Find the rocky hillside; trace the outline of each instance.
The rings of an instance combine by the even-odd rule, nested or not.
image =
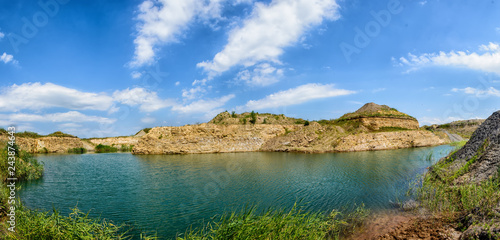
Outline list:
[[[298,118],[291,118],[281,114],[258,113],[254,112],[236,113],[222,112],[207,123],[177,127],[165,127],[147,128],[140,131],[135,136],[86,139],[82,139],[59,132],[50,136],[41,136],[35,133],[27,133],[18,139],[21,148],[31,152],[63,153],[73,148],[84,148],[91,153],[98,144],[111,146],[127,151],[131,149],[134,154],[165,154],[270,151],[301,152],[336,152],[378,150],[440,145],[450,142],[444,133],[420,130],[418,122],[415,118],[387,106],[369,103],[352,113],[345,114],[339,119],[330,120],[310,121]]]
[[[198,125],[191,125],[179,127],[157,127],[150,130],[149,133],[142,137],[133,149],[133,154],[175,154],[198,153],[247,152],[258,151],[265,142],[277,136],[282,135],[291,130],[295,130],[298,126],[290,125],[256,124],[240,125],[219,125],[211,123],[206,123]]]
[[[220,125],[235,125],[258,124],[285,125],[303,124],[307,121],[299,118],[294,118],[288,117],[283,114],[258,113],[254,112],[246,112],[239,114],[234,112],[230,113],[226,111],[219,114],[207,123],[210,123]]]
[[[500,239],[500,111],[494,113],[479,126],[470,139],[461,149],[442,159],[429,170],[424,181],[424,186],[430,186],[431,197],[432,206],[453,206],[449,208],[458,216],[457,221],[461,231],[459,239]]]
[[[449,123],[445,124],[428,126],[424,126],[425,129],[432,131],[440,131],[445,132],[449,134],[455,134],[465,139],[469,139],[477,128],[486,120],[483,119],[474,119],[470,120],[464,120],[456,121]]]
[[[348,113],[337,119],[337,122],[348,121],[354,122],[358,122],[364,126],[371,130],[377,130],[388,127],[394,128],[415,129],[419,129],[419,124],[417,120],[413,117],[407,114],[400,112],[395,109],[385,105],[380,105],[373,103],[367,103],[359,109],[352,113]]]
[[[162,127],[154,128],[147,134],[140,139],[133,149],[133,154],[168,154],[191,153],[230,152],[264,151],[305,152],[313,153],[343,151],[355,151],[378,150],[441,145],[450,142],[446,137],[440,137],[427,130],[418,130],[418,121],[410,116],[384,105],[369,103],[353,113],[347,114],[339,119],[331,120],[324,120],[317,122],[294,118],[289,118],[283,115],[263,114],[253,112],[240,114],[225,112],[219,114],[207,124],[177,127]]]
[[[446,160],[451,162],[448,168],[449,172],[455,172],[467,165],[467,171],[462,171],[455,175],[454,180],[455,183],[481,182],[482,181],[491,178],[497,174],[500,167],[500,111],[494,113],[487,119],[480,126],[472,135],[469,141],[459,150]]]
[[[24,132],[16,133],[16,142],[22,150],[24,150],[30,153],[68,153],[68,150],[73,149],[79,149],[84,148],[88,152],[94,152],[96,146],[100,144],[116,147],[119,151],[123,147],[129,149],[138,142],[140,136],[120,137],[99,138],[91,139],[81,139],[75,136],[63,133],[58,131],[54,133],[46,135],[42,135],[32,132]],[[5,130],[0,129],[0,147],[3,147],[8,141],[8,135]],[[140,133],[145,134],[142,129]]]

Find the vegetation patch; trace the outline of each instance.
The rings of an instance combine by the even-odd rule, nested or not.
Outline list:
[[[76,136],[61,132],[62,131],[56,131],[56,132],[46,135],[48,137],[66,137],[77,138]]]
[[[235,239],[338,239],[352,232],[356,229],[362,226],[369,212],[364,206],[359,207],[350,213],[345,215],[337,211],[333,211],[325,215],[324,213],[307,211],[295,204],[293,208],[289,210],[279,209],[268,209],[262,213],[258,213],[256,207],[249,207],[238,212],[236,211],[222,215],[219,219],[200,228],[194,229],[190,229],[182,236],[177,238],[180,240],[197,239],[222,239],[226,240]]]
[[[119,150],[115,147],[110,146],[106,145],[100,144],[95,147],[95,152],[98,153],[105,153],[116,152]]]
[[[131,152],[133,149],[134,145],[121,145],[120,150],[119,148],[120,152]]]
[[[83,154],[87,152],[87,149],[82,147],[80,148],[69,148],[67,151],[67,153],[78,154]]]

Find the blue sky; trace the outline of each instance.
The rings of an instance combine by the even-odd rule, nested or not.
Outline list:
[[[59,130],[82,137],[96,137],[130,135],[145,127],[162,126],[177,126],[207,121],[223,110],[241,112],[248,111],[269,112],[312,120],[337,118],[347,112],[352,112],[368,102],[388,105],[416,117],[421,124],[443,123],[461,119],[486,118],[500,107],[500,5],[497,1],[407,0],[367,1],[355,0],[269,0],[265,1],[243,0],[157,0],[89,1],[66,0],[16,1],[0,0],[0,126],[16,125],[20,131],[28,130],[46,134]]]

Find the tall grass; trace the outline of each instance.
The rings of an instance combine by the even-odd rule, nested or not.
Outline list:
[[[247,207],[239,212],[235,211],[222,215],[219,219],[200,228],[190,229],[182,236],[178,237],[178,240],[231,239],[338,239],[343,236],[352,232],[356,229],[362,226],[369,212],[364,206],[359,207],[349,214],[343,215],[337,211],[333,211],[326,216],[324,213],[307,211],[295,204],[293,208],[289,210],[279,209],[269,209],[259,214],[255,206]]]
[[[38,240],[39,239],[52,239],[56,240],[77,239],[128,239],[131,237],[126,237],[126,233],[123,229],[123,225],[118,226],[108,221],[88,217],[88,213],[85,214],[75,207],[69,216],[61,216],[58,211],[46,212],[31,210],[19,204],[16,213],[17,220],[15,233],[10,232],[3,238],[7,240],[28,239]]]

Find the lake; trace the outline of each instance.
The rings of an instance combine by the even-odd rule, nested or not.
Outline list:
[[[76,206],[84,212],[90,211],[90,216],[105,218],[118,223],[125,223],[135,228],[131,233],[136,235],[142,231],[157,232],[159,237],[166,238],[175,237],[175,233],[182,233],[193,223],[196,227],[203,221],[209,221],[211,217],[224,212],[242,208],[248,204],[258,204],[259,208],[274,207],[291,208],[295,202],[300,201],[309,210],[328,211],[363,204],[370,209],[379,210],[391,208],[390,200],[403,199],[410,182],[432,164],[452,150],[452,146],[445,145],[436,147],[367,152],[311,154],[261,152],[187,155],[134,155],[122,153],[70,155],[40,155],[36,157],[46,165],[43,179],[25,184],[20,192],[20,196],[26,206],[47,211],[56,208],[66,215]],[[432,151],[434,160],[428,162],[426,158]]]

